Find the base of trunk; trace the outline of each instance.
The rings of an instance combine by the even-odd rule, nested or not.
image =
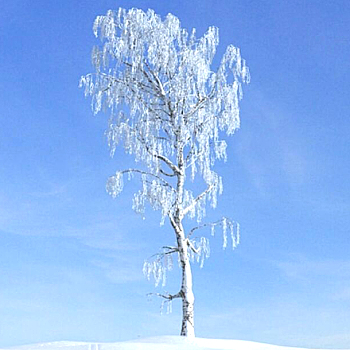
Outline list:
[[[185,298],[182,299],[183,307],[183,316],[182,321],[181,336],[191,337],[195,337],[194,326],[194,300],[193,295],[191,292],[192,300],[190,301]]]

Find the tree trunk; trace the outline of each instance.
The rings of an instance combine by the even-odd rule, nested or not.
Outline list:
[[[183,216],[182,207],[183,194],[184,188],[185,174],[183,154],[183,146],[179,145],[178,150],[178,167],[179,171],[177,175],[178,179],[177,184],[177,194],[175,215],[173,225],[175,232],[178,246],[178,250],[182,274],[182,281],[180,293],[182,300],[182,306],[183,314],[182,319],[181,336],[193,337],[195,336],[194,327],[194,296],[192,288],[192,274],[188,251],[188,246],[187,241],[182,223]]]
[[[182,266],[182,286],[181,290],[182,292],[182,308],[183,312],[182,321],[181,336],[195,337],[194,326],[194,296],[192,288],[192,274],[191,269],[190,262],[187,256],[184,266]]]
[[[177,238],[179,250],[180,262],[182,273],[182,281],[180,293],[182,300],[182,309],[183,313],[182,318],[181,336],[193,337],[195,336],[194,327],[194,296],[192,288],[192,275],[190,262],[188,254],[188,248],[186,240],[183,231],[179,234],[177,234]]]

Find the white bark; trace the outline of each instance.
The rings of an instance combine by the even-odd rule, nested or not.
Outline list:
[[[178,218],[174,219],[171,218],[171,222],[175,232],[177,241],[178,251],[182,275],[182,280],[180,292],[176,295],[182,299],[182,312],[183,310],[182,318],[181,335],[186,336],[193,337],[195,336],[194,327],[194,297],[193,290],[191,265],[190,263],[187,239],[184,232],[181,221],[178,220]]]
[[[187,245],[186,239],[183,236],[178,238],[178,241],[181,246],[180,251],[180,261],[182,272],[181,299],[182,297],[182,309],[183,313],[182,316],[182,320],[181,335],[184,336],[195,337],[194,326],[194,297],[192,285],[192,274]]]
[[[177,150],[178,171],[177,192],[177,196],[175,204],[175,218],[173,222],[173,226],[175,231],[177,241],[179,257],[182,275],[182,280],[180,294],[182,301],[182,317],[181,336],[195,337],[194,326],[194,300],[191,265],[189,257],[187,238],[186,238],[182,222],[184,215],[182,205],[184,188],[185,176],[184,166],[183,147],[179,141],[179,146]]]

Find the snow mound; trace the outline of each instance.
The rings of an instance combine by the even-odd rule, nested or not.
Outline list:
[[[197,338],[191,339],[178,336],[161,336],[124,342],[110,343],[95,343],[73,342],[62,341],[21,346],[8,348],[7,350],[307,350],[300,348],[279,346],[242,340],[216,339]]]

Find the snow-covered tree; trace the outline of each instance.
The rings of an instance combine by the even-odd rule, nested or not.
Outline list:
[[[202,266],[205,258],[209,256],[209,242],[206,237],[194,238],[194,232],[203,228],[209,228],[213,234],[217,226],[222,226],[225,248],[228,234],[232,237],[233,249],[239,242],[239,225],[225,217],[213,223],[203,223],[208,203],[215,209],[217,202],[217,195],[222,193],[222,178],[212,170],[216,159],[226,160],[226,142],[219,137],[225,132],[229,136],[240,127],[239,110],[239,101],[242,97],[241,84],[249,81],[249,72],[238,48],[229,45],[215,72],[211,67],[219,40],[218,28],[210,27],[203,37],[197,38],[194,28],[190,34],[180,26],[180,19],[169,13],[164,20],[152,10],[144,11],[133,8],[129,10],[108,11],[106,15],[97,17],[93,26],[94,35],[102,40],[102,44],[93,48],[92,59],[96,72],[81,77],[81,86],[85,87],[85,95],[92,96],[92,107],[95,114],[102,110],[109,110],[111,114],[107,135],[112,157],[118,144],[123,144],[126,153],[134,156],[138,167],[117,171],[107,182],[107,192],[115,198],[123,189],[125,177],[130,179],[138,175],[142,188],[134,195],[133,208],[137,213],[144,213],[146,203],[161,213],[161,225],[168,219],[175,233],[176,245],[163,247],[153,260],[145,261],[144,272],[147,277],[154,276],[156,283],[165,282],[166,271],[171,268],[172,254],[177,255],[182,274],[181,288],[176,294],[157,294],[169,302],[176,298],[182,299],[183,313],[181,335],[194,337],[194,297],[192,289],[191,261],[197,260]],[[204,187],[200,193],[193,193],[192,181],[199,176]],[[183,221],[187,217],[197,220],[194,228],[185,230]]]

